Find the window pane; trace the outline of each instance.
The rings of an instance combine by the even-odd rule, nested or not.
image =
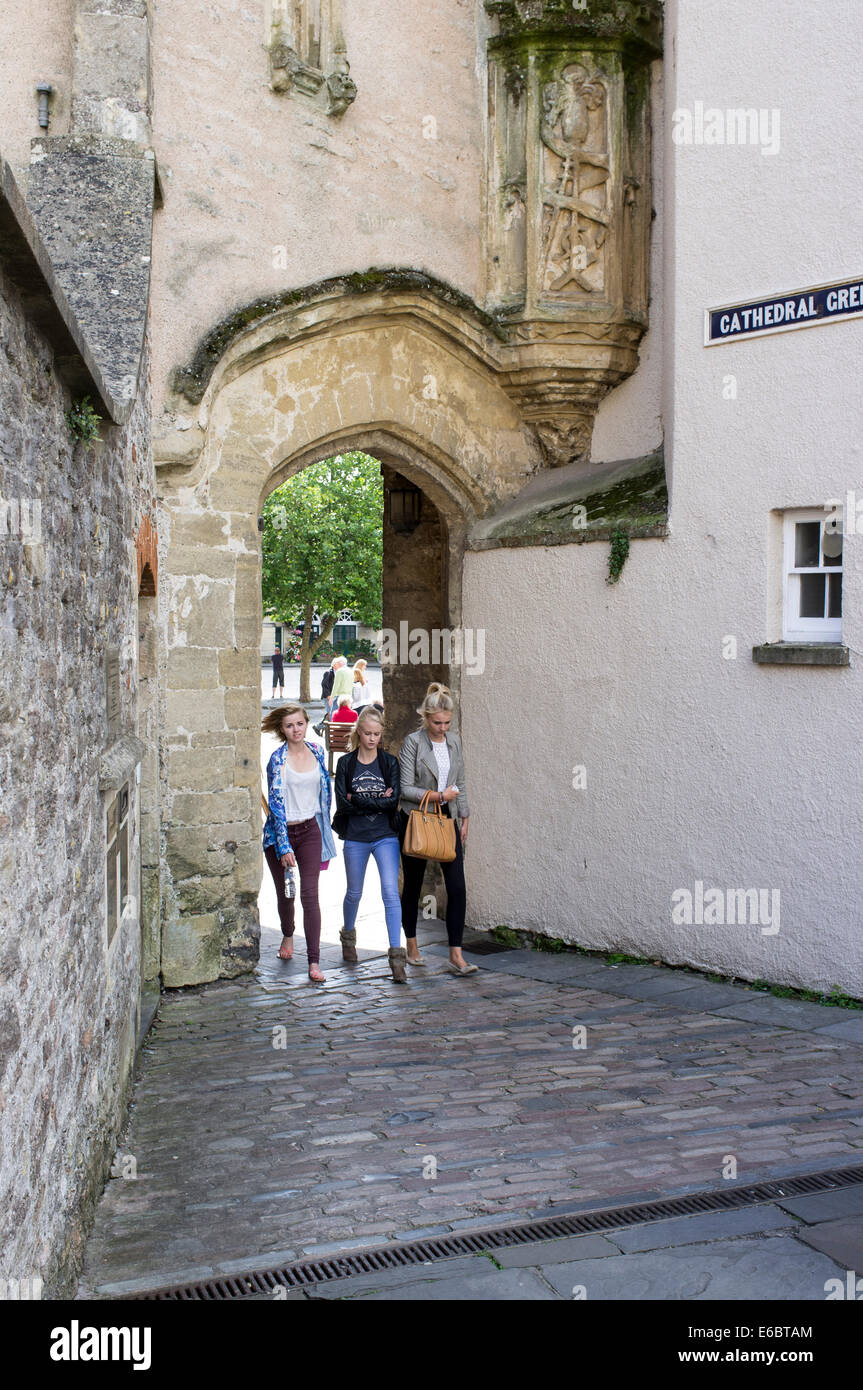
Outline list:
[[[826,582],[826,576],[822,574],[800,576],[800,618],[823,618],[825,614]]]
[[[824,567],[841,566],[843,557],[843,537],[841,531],[825,527],[823,542],[823,563]]]
[[[820,563],[821,543],[821,523],[817,522],[796,523],[795,568],[818,568]]]
[[[829,598],[828,617],[833,618],[840,618],[842,615],[842,574],[831,574],[829,577]]]

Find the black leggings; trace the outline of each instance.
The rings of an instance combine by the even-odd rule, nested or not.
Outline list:
[[[456,826],[456,858],[450,863],[441,864],[447,894],[446,923],[448,941],[450,948],[460,948],[462,944],[466,912],[466,891],[463,852],[459,827]],[[402,926],[406,938],[415,938],[417,933],[417,921],[423,878],[428,861],[402,853],[403,889],[401,894]]]

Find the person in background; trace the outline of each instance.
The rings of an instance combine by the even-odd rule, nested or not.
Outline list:
[[[336,813],[332,827],[344,841],[344,859],[347,883],[341,937],[344,961],[356,963],[356,920],[369,858],[374,857],[379,870],[389,943],[388,958],[394,982],[406,983],[405,950],[401,945],[402,916],[398,887],[399,863],[399,762],[382,748],[383,716],[370,706],[362,712],[351,735],[351,751],[339,761],[336,773]]]
[[[331,693],[332,702],[331,707],[331,713],[338,708],[339,696],[344,695],[351,697],[353,684],[352,673],[344,656],[339,656],[336,660],[334,681]]]
[[[370,689],[365,674],[367,663],[364,659],[359,659],[355,664],[353,672],[352,697],[351,701],[353,709],[359,714],[370,702]]]
[[[332,691],[335,675],[335,669],[338,658],[334,656],[329,667],[325,672],[322,678],[321,691],[321,695],[325,702],[326,711],[325,718],[329,718],[333,711]]]
[[[455,706],[450,689],[438,683],[431,683],[418,711],[423,727],[405,737],[400,753],[401,809],[407,813],[416,808],[429,791],[431,804],[441,804],[442,812],[456,821],[456,859],[441,865],[447,894],[446,924],[449,947],[449,968],[456,976],[476,973],[477,966],[465,962],[462,950],[466,911],[466,895],[463,848],[467,838],[469,813],[465,788],[465,772],[460,738],[450,729]],[[403,928],[405,932],[408,962],[419,966],[425,963],[419,952],[416,939],[419,902],[427,860],[402,853],[403,887],[401,898]]]
[[[283,698],[284,692],[284,676],[283,657],[280,647],[276,646],[272,658],[272,679],[273,685],[271,698],[275,699],[277,684],[279,689],[279,699]]]
[[[319,737],[323,737],[323,722],[332,717],[335,706],[332,694],[335,675],[335,670],[340,659],[338,656],[334,656],[329,667],[325,672],[322,678],[321,689],[321,696],[325,703],[325,711],[320,722],[313,726],[316,733]]]
[[[339,701],[338,708],[332,717],[332,722],[355,723],[358,718],[358,713],[351,708],[347,695],[339,696]]]
[[[300,705],[290,704],[271,711],[262,721],[262,732],[273,733],[282,741],[267,763],[268,814],[263,833],[263,850],[275,884],[283,941],[278,956],[284,960],[292,959],[295,899],[285,892],[285,869],[298,867],[309,978],[317,984],[326,980],[320,969],[321,913],[318,898],[319,873],[337,853],[330,825],[332,790],[323,750],[307,739],[308,715]]]

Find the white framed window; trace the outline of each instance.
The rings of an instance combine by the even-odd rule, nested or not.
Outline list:
[[[784,533],[783,640],[787,642],[842,643],[843,531],[841,512],[814,508],[786,512],[784,516]]]

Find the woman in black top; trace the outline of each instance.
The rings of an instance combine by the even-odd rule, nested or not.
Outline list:
[[[345,962],[357,961],[355,924],[369,856],[374,856],[379,871],[390,946],[388,956],[395,982],[405,982],[406,950],[401,945],[401,909],[398,887],[399,864],[398,815],[400,781],[398,760],[382,748],[383,716],[374,706],[367,706],[360,715],[351,735],[351,752],[340,759],[336,771],[336,812],[332,827],[343,840],[347,887],[344,903],[344,924],[341,935]]]

